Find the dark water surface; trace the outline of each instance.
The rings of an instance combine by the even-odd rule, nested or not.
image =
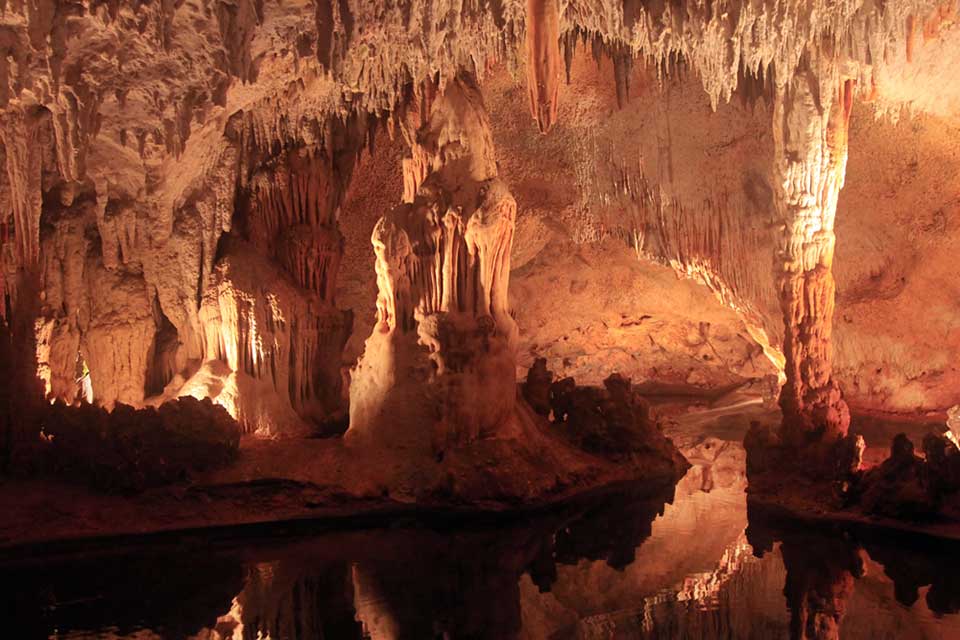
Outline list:
[[[828,528],[814,530],[783,523],[749,506],[744,491],[742,448],[734,440],[680,432],[673,435],[694,466],[670,494],[652,497],[626,493],[554,513],[469,526],[405,521],[387,529],[308,533],[302,531],[252,538],[202,536],[133,549],[111,549],[58,559],[25,557],[0,566],[4,618],[0,638],[138,638],[272,640],[389,638],[590,639],[639,638],[808,638],[881,639],[960,638],[960,543]]]

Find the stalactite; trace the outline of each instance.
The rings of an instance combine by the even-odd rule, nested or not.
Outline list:
[[[256,66],[251,56],[251,42],[263,17],[263,0],[240,0],[239,2],[217,3],[217,18],[221,37],[226,47],[230,73],[245,82],[255,82],[257,73]]]
[[[324,151],[309,148],[290,151],[259,171],[251,182],[251,208],[247,223],[250,238],[264,254],[277,260],[300,286],[317,293],[326,303],[333,304],[337,271],[343,252],[343,239],[337,227],[337,210],[344,194],[354,158],[351,154],[346,157],[347,167],[336,165]]]
[[[21,267],[33,265],[39,260],[39,233],[42,198],[41,188],[42,150],[38,143],[39,125],[39,117],[22,112],[7,113],[7,120],[0,130],[6,154],[6,167],[7,177],[10,188],[14,222],[14,236],[16,240],[17,264]]]
[[[839,192],[843,185],[847,156],[847,136],[853,89],[853,81],[841,80],[838,88],[806,69],[778,88],[774,106],[775,181],[775,205],[784,225],[775,261],[779,297],[784,323],[785,384],[779,400],[784,414],[784,436],[788,441],[799,442],[817,433],[824,441],[831,442],[846,436],[850,419],[849,411],[832,376],[831,332],[835,293],[832,265],[835,244],[834,225]]]
[[[403,182],[403,202],[412,203],[420,187],[430,173],[431,156],[417,138],[417,132],[428,122],[433,103],[437,96],[438,86],[434,78],[429,78],[414,87],[412,98],[400,107],[401,113],[399,117],[401,133],[409,146],[410,155],[402,160]]]
[[[617,48],[612,52],[618,108],[622,109],[629,100],[630,90],[630,78],[633,66],[633,53],[627,48],[622,46]]]
[[[528,87],[531,115],[536,120],[541,133],[547,133],[556,122],[560,81],[560,40],[558,0],[527,0],[526,45],[526,56]]]
[[[576,44],[577,40],[580,35],[575,28],[564,33],[561,40],[562,44],[565,69],[565,73],[566,83],[569,85],[571,81],[571,69],[576,49]]]

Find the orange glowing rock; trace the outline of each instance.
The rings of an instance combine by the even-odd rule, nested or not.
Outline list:
[[[559,11],[556,0],[528,0],[527,5],[526,40],[528,87],[531,114],[538,124],[540,132],[546,134],[557,121],[558,96],[561,79],[561,59],[559,37]]]

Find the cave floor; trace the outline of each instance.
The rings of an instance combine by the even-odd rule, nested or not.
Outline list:
[[[346,448],[339,439],[264,440],[244,438],[238,461],[231,467],[194,478],[190,484],[150,490],[134,497],[99,494],[74,485],[50,480],[9,480],[0,486],[0,502],[6,506],[0,528],[0,547],[10,552],[24,545],[278,522],[306,519],[348,524],[359,519],[384,520],[422,512],[487,513],[545,509],[579,495],[637,482],[636,469],[618,468],[607,462],[569,458],[563,449],[542,452],[542,456],[505,454],[510,441],[491,441],[465,459],[444,461],[441,478],[424,462],[397,464],[403,457],[387,451],[359,452]],[[741,442],[751,421],[777,423],[780,413],[762,404],[761,398],[736,390],[719,397],[664,396],[652,397],[665,432],[701,475],[699,480],[707,489],[717,483],[745,482],[745,458]],[[939,426],[927,419],[856,417],[853,428],[877,446],[868,446],[864,461],[872,465],[885,458],[891,437],[902,430],[916,440]],[[936,535],[960,539],[958,525],[925,527]],[[423,494],[417,490],[428,484],[449,486],[450,493]],[[503,499],[469,499],[471,491],[495,495],[500,488]],[[845,515],[815,512],[803,514],[805,518],[850,518]],[[478,476],[484,484],[480,489],[469,483]],[[901,529],[901,523],[874,522]],[[562,479],[556,468],[568,470]]]

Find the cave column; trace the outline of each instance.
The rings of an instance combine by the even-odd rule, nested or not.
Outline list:
[[[785,383],[779,400],[783,413],[783,436],[787,443],[798,444],[816,439],[834,441],[846,435],[850,421],[849,410],[832,375],[831,333],[835,299],[835,285],[832,270],[835,242],[834,223],[839,193],[843,185],[847,158],[847,137],[853,85],[851,80],[824,81],[808,68],[802,68],[783,86],[779,86],[775,97],[773,132],[775,148],[775,207],[782,226],[775,257],[775,274],[784,326]]]

